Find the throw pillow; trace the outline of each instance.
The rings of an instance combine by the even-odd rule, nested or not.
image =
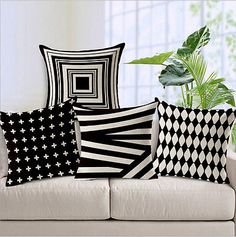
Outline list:
[[[73,100],[71,100],[53,107],[20,113],[0,113],[0,121],[6,141],[8,154],[8,173],[6,186],[12,186],[35,180],[39,180],[45,178],[50,178],[70,175],[74,175],[77,165],[78,151],[75,134],[74,119]]]
[[[75,111],[80,124],[81,136],[81,149],[80,164],[75,178],[105,178],[105,177],[149,179],[155,176],[157,177],[153,168],[153,161],[151,153],[151,136],[153,115],[156,109],[156,102],[138,107],[122,109],[104,110],[88,110],[81,108]]]
[[[47,67],[48,77],[48,94],[47,105],[50,106],[60,103],[70,98],[76,98],[77,102],[78,103],[91,108],[100,108],[104,109],[115,108],[119,108],[118,93],[117,89],[118,79],[118,71],[120,58],[125,44],[123,43],[113,47],[93,50],[73,51],[65,51],[52,49],[42,45],[39,46]]]
[[[154,166],[158,175],[164,175],[187,177],[221,183],[227,183],[228,181],[226,170],[226,153],[231,129],[236,117],[236,111],[232,109],[224,110],[205,110],[184,108],[168,104],[164,101],[160,102],[157,98],[158,105],[157,106],[159,117],[159,135],[157,151],[157,158],[154,162]]]

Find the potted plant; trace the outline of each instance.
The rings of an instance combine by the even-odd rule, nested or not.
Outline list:
[[[207,45],[210,40],[210,34],[208,26],[205,26],[188,36],[188,38],[183,42],[182,47],[174,51],[157,54],[151,57],[141,58],[133,60],[128,64],[139,64],[160,65],[164,66],[158,77],[159,81],[164,87],[171,86],[178,86],[181,88],[182,102],[182,106],[192,108],[207,109],[211,109],[223,104],[228,104],[231,106],[235,106],[234,91],[226,86],[224,83],[225,79],[217,76],[216,72],[208,73],[207,64],[201,51],[204,46]],[[232,142],[234,145],[236,152],[236,125],[235,123],[232,133]]]

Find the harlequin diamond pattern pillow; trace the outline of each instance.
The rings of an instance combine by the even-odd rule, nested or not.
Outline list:
[[[123,43],[113,47],[101,49],[77,51],[66,51],[51,49],[40,44],[40,50],[44,58],[46,64],[48,75],[48,94],[47,105],[51,106],[65,101],[69,98],[76,98],[76,102],[90,108],[100,108],[104,109],[113,108],[119,108],[118,94],[117,90],[119,61],[125,44]]]
[[[12,186],[35,180],[71,175],[73,175],[78,166],[77,162],[78,156],[78,151],[75,134],[74,121],[73,101],[71,100],[53,107],[20,113],[0,113],[0,121],[4,134],[8,151],[8,173],[6,186]]]
[[[151,153],[151,132],[153,116],[156,109],[156,102],[142,106],[133,108],[109,110],[88,110],[80,108],[75,112],[80,124],[81,136],[81,151],[80,162],[76,177],[77,178],[98,178],[105,177],[149,179],[155,176],[157,178],[155,171],[153,168],[153,161]]]
[[[157,151],[157,158],[154,162],[154,166],[158,175],[166,175],[187,177],[205,180],[220,183],[227,183],[228,181],[226,170],[226,155],[229,137],[231,132],[231,128],[235,120],[236,115],[236,111],[232,109],[224,110],[209,110],[191,109],[178,107],[157,100],[159,105],[157,106],[159,117],[159,135]]]

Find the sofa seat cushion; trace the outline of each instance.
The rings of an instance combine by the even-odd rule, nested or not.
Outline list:
[[[235,207],[235,194],[233,189],[227,184],[218,184],[209,182],[184,178],[170,177],[160,177],[159,179],[147,180],[129,180],[113,179],[110,181],[111,193],[111,217],[120,220],[228,220],[233,219]]]
[[[0,179],[0,220],[18,219],[25,220],[61,219],[68,220],[90,220],[88,219],[99,220],[110,218],[109,197],[109,184],[108,179],[92,180],[75,180],[74,177],[62,177],[48,180],[36,181],[13,187],[5,187],[6,178]]]

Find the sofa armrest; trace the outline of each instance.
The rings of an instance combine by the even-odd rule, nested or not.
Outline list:
[[[230,180],[230,184],[234,189],[236,192],[236,153],[231,151],[228,151],[227,156],[227,162],[226,166],[229,179]],[[235,210],[235,213],[234,220],[236,224],[236,210]],[[236,209],[236,202],[235,204],[235,209]]]
[[[230,184],[234,189],[235,191],[236,189],[236,153],[232,151],[228,151],[227,156],[227,171],[230,182]]]

